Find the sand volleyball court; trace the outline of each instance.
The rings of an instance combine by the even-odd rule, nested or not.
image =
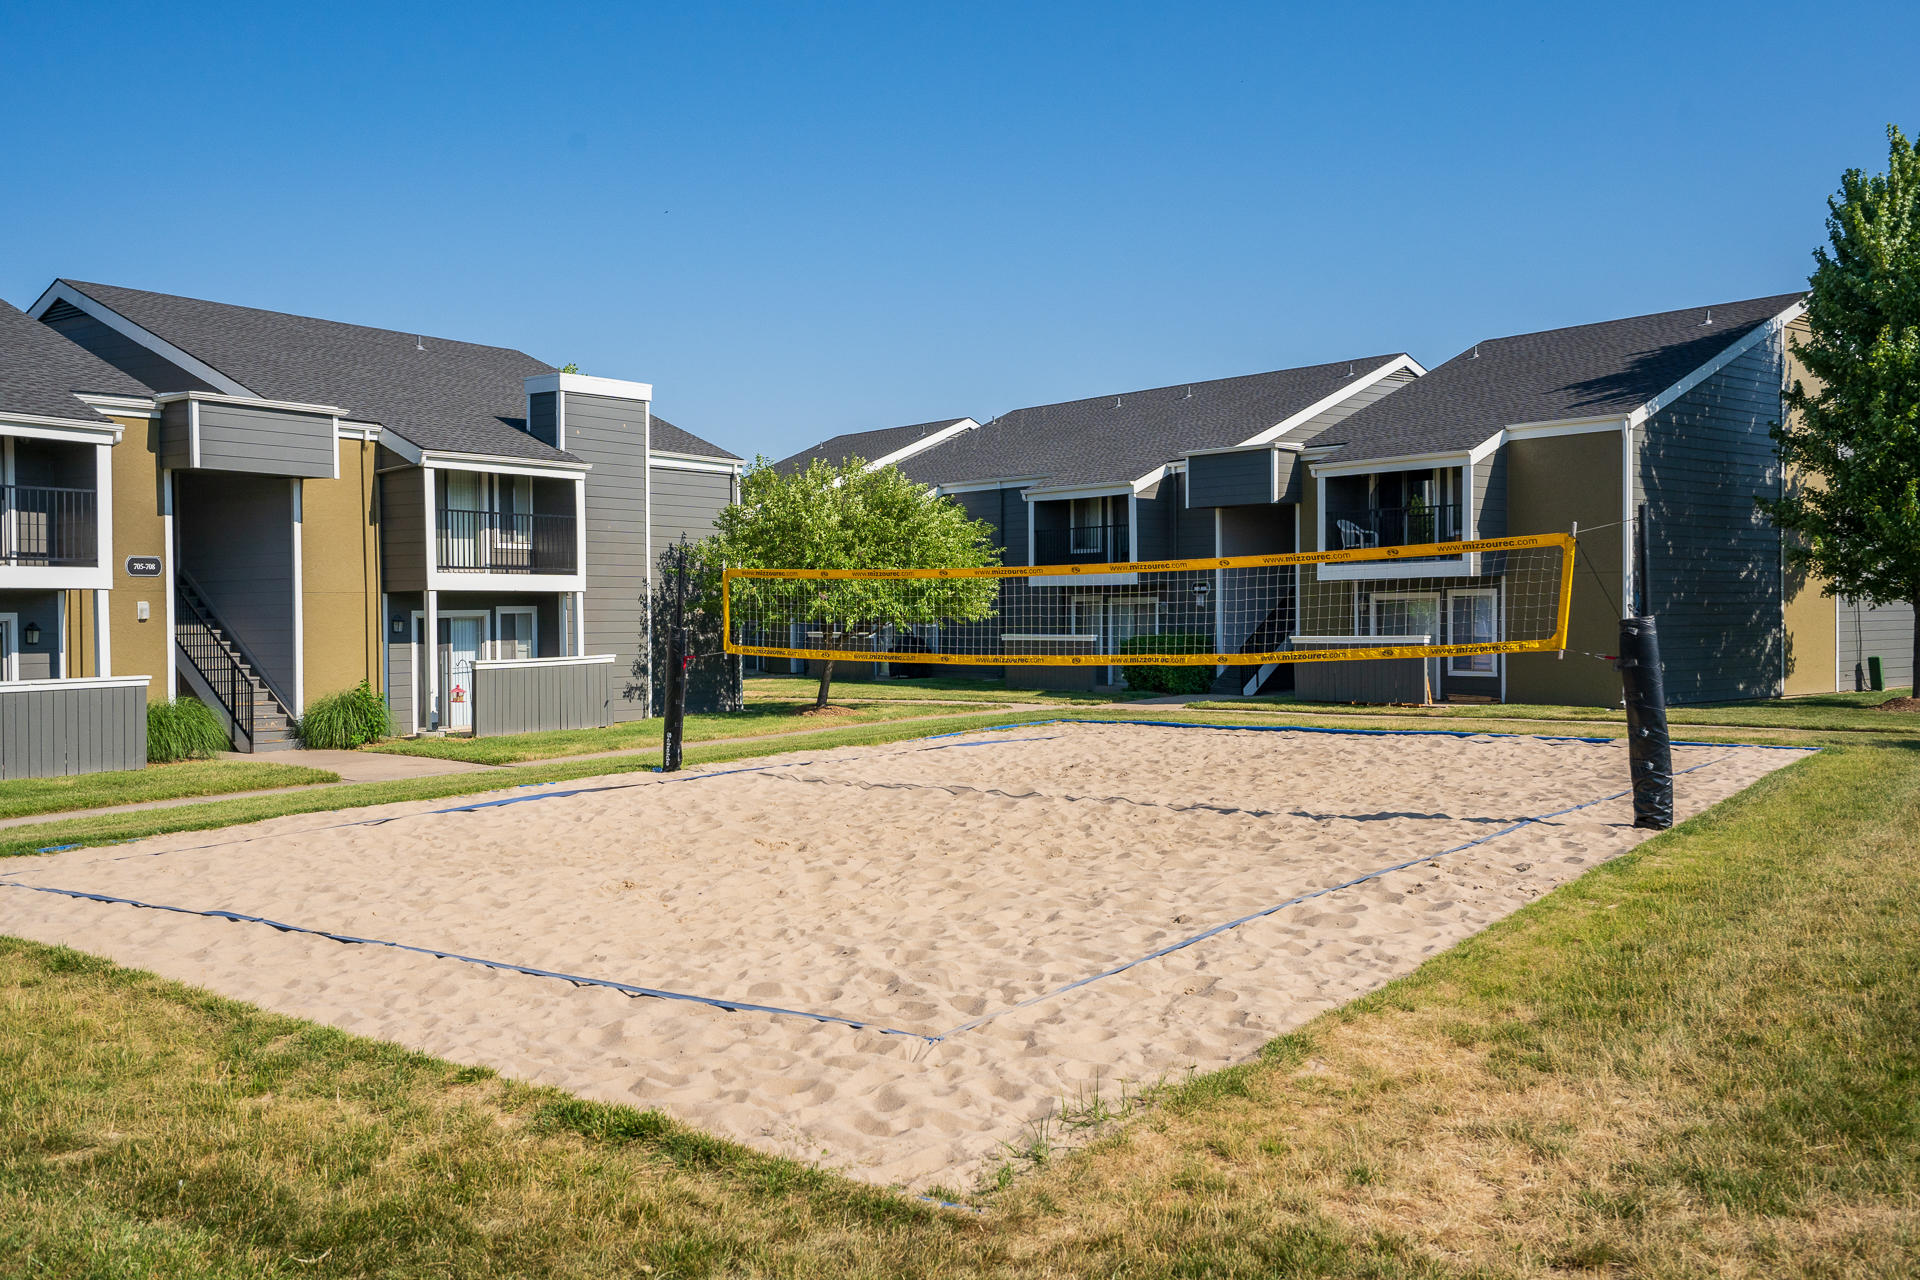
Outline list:
[[[769,758],[673,775],[631,774],[440,801],[296,817],[0,863],[0,932],[73,946],[279,1011],[606,1100],[658,1109],[707,1131],[887,1184],[965,1186],[1064,1104],[1248,1059],[1269,1039],[1374,987],[1634,844],[1622,745],[1523,737],[1349,734],[1065,723]],[[1800,757],[1795,751],[1713,745],[1676,748],[1680,815],[1694,814]],[[495,969],[429,951],[518,966]]]

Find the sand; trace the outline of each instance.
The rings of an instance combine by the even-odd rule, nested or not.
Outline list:
[[[1623,746],[1519,737],[1375,736],[1061,724],[749,761],[669,777],[641,774],[267,822],[7,861],[0,879],[278,921],[653,988],[847,1018],[866,1027],[652,998],[243,923],[0,888],[0,932],[72,946],[266,1007],[594,1098],[660,1110],[704,1130],[884,1184],[966,1187],[1067,1105],[1246,1060],[1272,1038],[1381,984],[1645,838],[1630,825]],[[1675,749],[1680,817],[1696,813],[1799,757],[1798,752],[1718,746]],[[1319,894],[1155,959],[1140,958],[1223,923]],[[1319,891],[1489,836],[1484,843],[1328,892]],[[433,812],[494,799],[524,801],[456,812]],[[1589,806],[1509,831],[1520,819]]]

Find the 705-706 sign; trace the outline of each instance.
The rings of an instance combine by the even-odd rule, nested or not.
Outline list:
[[[142,578],[156,578],[162,576],[163,571],[160,556],[127,556],[124,563],[125,571],[128,576]]]

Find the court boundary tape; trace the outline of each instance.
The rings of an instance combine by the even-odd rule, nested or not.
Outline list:
[[[0,878],[0,887],[27,890],[75,899],[270,927],[280,932],[319,937],[344,944],[377,946],[587,987],[615,990],[634,998],[654,998],[705,1006],[729,1012],[755,1012],[802,1019],[919,1041],[928,1049],[994,1021],[1307,902],[1482,845],[1528,827],[1630,795],[1631,787],[1599,798],[1517,821],[1501,829],[1442,850],[1368,872],[1340,883],[1316,889],[1220,924],[1109,969],[1076,980],[934,1034],[891,1027],[870,1020],[694,994],[465,955],[458,952],[307,927],[224,909],[197,909],[52,886],[23,884]],[[545,797],[514,797],[429,813],[468,811]],[[705,774],[689,774],[675,781],[766,771],[777,766],[757,766]],[[1259,731],[1277,730],[1279,726],[1195,726],[1166,721],[1172,727],[1244,728]],[[545,795],[575,794],[648,785],[633,783]],[[1731,758],[1731,753],[1675,772],[1690,773]],[[968,730],[955,734],[929,735],[924,741],[991,730]],[[1141,723],[1132,721],[1061,721],[1041,723]],[[1016,723],[1002,728],[1035,727],[1029,723]],[[379,823],[346,823],[338,827]],[[1742,744],[1700,744],[1738,747]]]

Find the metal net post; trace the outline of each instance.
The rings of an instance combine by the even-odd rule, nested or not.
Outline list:
[[[664,716],[662,772],[675,772],[682,767],[683,734],[689,657],[686,626],[686,604],[689,552],[683,538],[681,545],[669,547],[667,558],[668,571],[674,579],[673,605],[669,625]]]
[[[1673,770],[1657,632],[1654,617],[1647,616],[1622,619],[1618,667],[1622,674],[1636,827],[1663,830],[1671,827],[1673,819]]]

